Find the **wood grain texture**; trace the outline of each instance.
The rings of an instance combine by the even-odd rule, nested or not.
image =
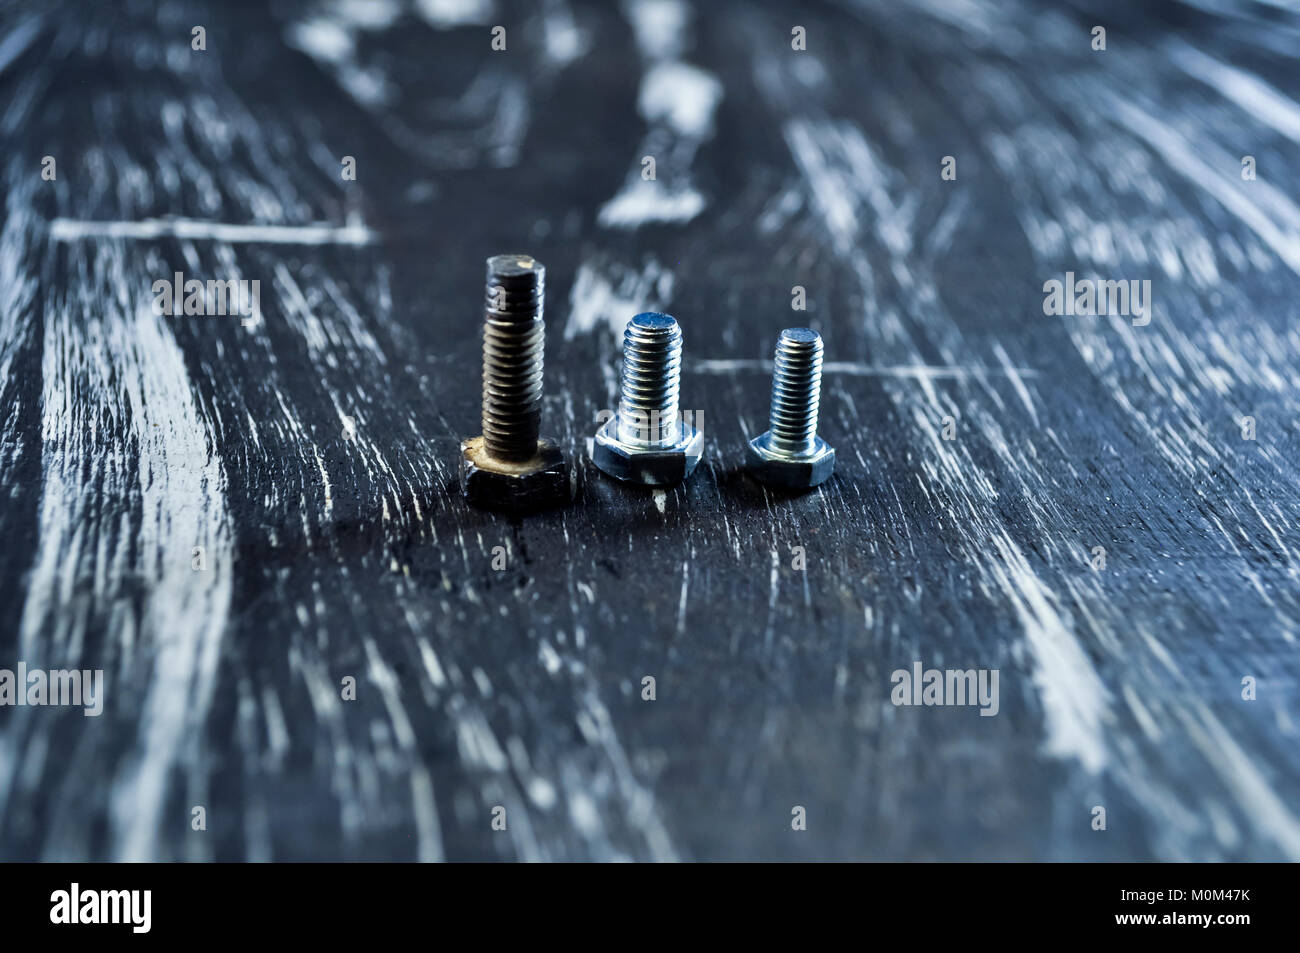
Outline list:
[[[1300,182],[1300,17],[1267,4],[1213,0],[1157,7],[967,2],[677,3],[313,2],[251,5],[0,3],[0,539],[0,666],[104,669],[105,710],[0,707],[0,859],[1234,860],[1300,858],[1297,531]],[[601,412],[615,405],[621,327],[637,310],[670,310],[686,332],[681,406],[704,412],[707,457],[689,483],[663,492],[624,488],[582,463],[577,505],[518,520],[468,509],[456,490],[459,439],[478,430],[482,260],[502,251],[534,253],[549,270],[544,429],[581,461]],[[836,476],[805,497],[771,495],[742,474],[744,442],[765,429],[772,348],[781,328],[806,322],[826,340],[821,432],[839,450]],[[890,674],[914,663],[1000,671],[1000,712],[892,705]],[[1152,281],[1153,318],[1044,316],[1043,282],[1067,273]],[[154,314],[152,283],[174,274],[260,280],[262,320]],[[1107,51],[1090,49],[1092,25],[1108,27]],[[807,289],[808,312],[791,312],[792,287]],[[206,807],[207,831],[190,830],[191,806]],[[791,831],[792,806],[807,808],[808,830]],[[808,50],[791,50],[792,26],[807,28]],[[191,50],[192,26],[207,28],[207,51]],[[357,181],[340,179],[342,156],[356,157]],[[642,676],[657,678],[657,701],[641,700]],[[1241,156],[1255,156],[1259,178],[1242,180]]]

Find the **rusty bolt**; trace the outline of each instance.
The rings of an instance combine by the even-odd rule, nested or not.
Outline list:
[[[516,512],[539,509],[568,502],[572,494],[570,471],[557,442],[539,437],[543,372],[545,267],[527,255],[498,255],[487,260],[483,361],[482,435],[462,442],[461,480],[464,494],[473,505]]]

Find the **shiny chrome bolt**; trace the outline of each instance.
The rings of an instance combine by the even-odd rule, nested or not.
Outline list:
[[[682,336],[678,322],[669,314],[643,313],[634,316],[625,328],[620,400],[617,413],[596,432],[591,455],[592,461],[601,471],[620,480],[648,485],[666,485],[679,482],[691,474],[702,456],[703,432],[680,419],[679,400]]]
[[[750,472],[764,483],[790,490],[809,489],[823,483],[834,471],[835,450],[817,435],[823,353],[822,339],[816,331],[805,328],[784,329],[777,342],[770,414],[770,429],[748,443]]]
[[[462,442],[462,489],[472,504],[508,510],[534,509],[567,501],[571,495],[570,473],[556,442],[539,438],[543,372],[545,267],[527,255],[499,255],[487,260],[483,349],[482,435]]]

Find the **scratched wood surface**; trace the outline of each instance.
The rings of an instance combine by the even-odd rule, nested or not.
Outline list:
[[[104,709],[0,707],[0,859],[1135,860],[1300,859],[1297,531],[1300,182],[1300,16],[1272,4],[1210,0],[1163,6],[918,1],[792,4],[442,0],[229,5],[0,3],[0,539],[0,667],[103,669]],[[482,260],[503,250],[533,253],[549,267],[544,430],[581,462],[599,413],[616,402],[619,331],[637,310],[670,310],[686,333],[682,406],[704,413],[707,458],[688,484],[657,494],[613,484],[580,462],[580,498],[572,508],[517,521],[468,509],[456,492],[458,439],[477,432]],[[840,452],[834,479],[803,497],[772,497],[742,474],[744,441],[765,429],[772,345],[782,326],[817,326],[827,343],[821,432]],[[1043,282],[1066,274],[1152,281],[1151,321],[1043,314]],[[891,704],[891,672],[924,666],[999,671],[999,712]],[[190,278],[260,280],[262,317],[155,315],[151,283],[180,271]],[[1107,50],[1091,49],[1094,24],[1107,26]]]

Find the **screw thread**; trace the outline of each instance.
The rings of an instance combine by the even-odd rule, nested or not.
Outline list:
[[[620,440],[656,444],[676,442],[679,436],[678,412],[682,341],[681,329],[673,316],[657,313],[642,313],[631,319],[625,330],[620,400],[618,412],[618,435]]]
[[[485,448],[489,455],[502,460],[519,462],[531,459],[536,453],[540,426],[544,339],[543,317],[545,269],[541,263],[522,255],[501,255],[487,259],[483,361],[482,425]]]
[[[817,331],[804,328],[785,329],[777,342],[770,414],[771,443],[774,448],[792,454],[812,452],[817,431],[823,354],[822,340]]]

